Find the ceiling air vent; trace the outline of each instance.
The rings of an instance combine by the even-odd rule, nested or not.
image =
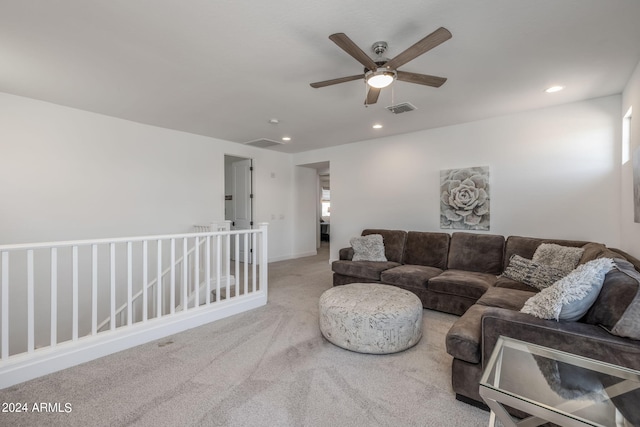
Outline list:
[[[251,141],[245,143],[245,145],[248,145],[261,148],[265,148],[270,147],[276,145],[281,145],[284,143],[264,138],[261,139],[259,139]]]
[[[398,114],[410,111],[417,109],[417,107],[416,107],[410,103],[406,102],[398,104],[394,105],[388,106],[386,108],[390,111],[395,114]]]

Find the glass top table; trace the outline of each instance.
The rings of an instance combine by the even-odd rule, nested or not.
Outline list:
[[[504,426],[537,426],[549,422],[564,426],[640,426],[640,372],[603,362],[500,336],[480,381],[480,395],[491,409],[490,426],[495,426],[496,416]],[[531,416],[518,421],[513,419],[503,407],[510,406]]]

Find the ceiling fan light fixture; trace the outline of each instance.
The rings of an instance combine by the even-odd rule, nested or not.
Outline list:
[[[397,73],[393,70],[383,69],[379,69],[375,71],[368,71],[365,76],[367,84],[372,87],[380,89],[388,86],[396,79]]]

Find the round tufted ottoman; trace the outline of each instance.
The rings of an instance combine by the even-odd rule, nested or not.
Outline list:
[[[416,344],[422,336],[422,320],[423,308],[420,299],[411,292],[389,285],[366,283],[354,283],[329,289],[322,294],[319,302],[320,330],[327,340],[340,347],[361,353],[384,354],[402,351]]]

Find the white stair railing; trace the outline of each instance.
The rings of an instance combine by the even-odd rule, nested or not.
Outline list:
[[[260,228],[252,230],[209,231],[185,234],[0,246],[0,389],[48,373],[90,360],[265,304],[267,300],[267,224],[261,224]],[[254,251],[241,259],[236,255],[235,261],[231,261],[229,249],[232,239],[237,249],[241,237],[246,242],[252,238]],[[231,279],[232,264],[235,276]]]
[[[160,282],[163,289],[169,280],[169,274],[173,271],[177,271],[183,268],[187,268],[188,273],[187,278],[187,283],[193,283],[194,271],[195,266],[194,257],[196,250],[196,245],[192,245],[187,254],[177,259],[172,267],[168,267],[162,272]],[[230,221],[225,221],[219,224],[215,223],[208,225],[193,225],[193,232],[198,233],[217,231],[230,231]],[[125,301],[116,311],[117,326],[123,325],[127,319],[129,303]],[[198,263],[200,267],[200,277],[204,277],[205,270],[204,269],[205,261],[203,248],[208,241],[205,239],[200,239],[199,246],[200,258]],[[195,285],[199,286],[199,291],[203,291],[206,283],[202,282],[187,287],[188,304],[194,304],[194,295]],[[157,297],[157,291],[156,286],[159,282],[157,276],[146,285],[148,296],[150,292]],[[144,292],[141,288],[132,298],[132,303],[131,307],[135,308],[136,304],[141,303]],[[97,326],[97,332],[104,330],[106,326],[110,324],[111,318],[110,315]],[[233,285],[235,278],[226,272],[222,276],[223,283],[230,280]],[[204,301],[204,291],[198,305]],[[226,257],[224,251],[221,255],[223,260]],[[174,308],[179,311],[182,305]],[[185,256],[188,258],[185,265]],[[152,295],[151,301],[155,301]]]

